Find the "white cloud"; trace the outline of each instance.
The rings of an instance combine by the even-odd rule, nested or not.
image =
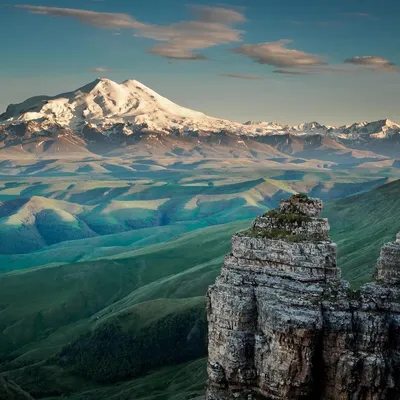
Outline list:
[[[226,73],[218,75],[225,77],[242,79],[257,80],[263,80],[264,78],[264,77],[256,75],[239,74],[235,74]]]
[[[357,56],[345,60],[345,63],[352,64],[358,66],[366,67],[372,69],[376,71],[387,72],[399,72],[400,70],[396,65],[387,59],[377,56]]]
[[[127,14],[121,13],[110,13],[96,12],[87,10],[63,8],[39,6],[21,5],[15,5],[15,8],[24,9],[33,14],[38,14],[56,17],[72,18],[76,19],[81,23],[107,29],[138,29],[142,24]]]
[[[219,7],[208,7],[194,6],[190,7],[194,19],[190,21],[183,21],[164,26],[142,23],[127,14],[117,13],[105,13],[76,9],[23,5],[14,6],[32,13],[56,17],[73,18],[84,24],[107,29],[131,29],[135,31],[135,36],[151,39],[162,43],[150,49],[149,52],[169,59],[187,59],[200,60],[206,58],[196,51],[228,43],[241,42],[242,31],[234,28],[233,26],[246,20],[241,12],[227,8]]]
[[[222,23],[227,25],[235,23],[245,22],[246,20],[245,16],[241,12],[227,8],[219,7],[193,6],[192,7],[192,11],[196,18],[197,19],[204,22],[215,23]]]
[[[98,73],[103,73],[112,72],[112,70],[101,67],[95,67],[97,68],[92,68],[92,70],[90,71]]]
[[[347,17],[354,18],[374,19],[376,19],[376,17],[368,13],[362,12],[349,12],[345,13],[341,13],[340,15]]]
[[[308,71],[291,70],[281,69],[276,69],[278,70],[274,70],[273,73],[291,75],[311,75],[315,72],[306,70]]]
[[[280,68],[302,68],[306,67],[324,65],[326,64],[320,56],[293,49],[289,49],[285,47],[288,44],[293,42],[290,40],[283,39],[278,41],[255,44],[246,44],[232,50],[236,53],[245,55],[251,58],[261,64],[271,65]]]
[[[185,44],[180,43],[180,41],[176,40],[175,41],[171,41],[165,44],[156,45],[148,50],[148,53],[157,55],[166,58],[170,59],[191,60],[206,60],[205,56],[197,52],[193,52],[191,48],[186,47]]]
[[[243,31],[234,28],[233,24],[245,21],[245,16],[237,11],[225,8],[215,7],[205,7],[195,6],[191,7],[195,20],[189,21],[184,21],[165,26],[161,26],[145,24],[138,30],[137,36],[153,39],[164,43],[158,45],[149,50],[150,53],[155,54],[172,59],[184,59],[201,60],[206,58],[197,52],[199,50],[209,48],[214,46],[236,42],[240,42]]]

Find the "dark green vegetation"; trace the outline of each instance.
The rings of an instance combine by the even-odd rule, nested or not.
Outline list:
[[[291,224],[295,224],[300,225],[311,221],[311,218],[304,215],[298,214],[296,209],[292,211],[296,211],[296,213],[292,212],[288,213],[283,213],[276,210],[271,210],[264,215],[268,216],[275,223],[280,225]]]
[[[61,365],[66,366],[77,374],[94,381],[102,383],[111,383],[142,375],[156,367],[179,364],[191,360],[206,356],[206,335],[207,331],[205,309],[204,302],[199,302],[198,307],[194,307],[178,312],[177,311],[160,319],[156,323],[144,327],[136,332],[131,329],[125,329],[117,322],[105,325],[96,330],[83,335],[70,344],[64,347],[59,355]]]
[[[28,393],[24,391],[17,385],[13,382],[8,380],[3,377],[0,376],[0,399],[9,400],[32,400],[32,398]]]
[[[285,173],[281,166],[228,162],[204,161],[200,163],[180,162],[168,165],[159,160],[150,162],[143,160],[99,163],[89,160],[74,167],[74,174],[68,173],[69,163],[54,170],[56,162],[30,166],[21,174],[0,184],[0,263],[0,345],[0,373],[37,399],[59,400],[65,396],[74,400],[132,399],[167,400],[199,399],[204,392],[205,372],[205,304],[204,295],[219,273],[224,255],[230,251],[232,234],[249,227],[255,216],[267,213],[281,223],[302,223],[307,218],[268,211],[293,193],[318,191],[326,199],[332,199],[372,188],[385,181],[385,176],[397,176],[393,169],[375,171],[321,168],[309,162],[295,164],[301,173],[302,180],[271,179]],[[330,218],[333,239],[338,241],[340,261],[344,276],[356,285],[370,278],[381,244],[394,238],[400,229],[398,216],[400,183],[394,182],[371,191],[326,204],[324,215]],[[274,238],[283,233],[274,231]]]
[[[206,359],[201,359],[181,365],[162,368],[141,378],[122,382],[117,385],[99,387],[81,392],[81,393],[69,396],[68,398],[74,400],[116,400],[127,399],[150,400],[200,400],[204,399],[204,388],[206,380]]]
[[[261,218],[257,218],[256,221],[251,228],[238,233],[239,236],[248,236],[257,238],[278,239],[285,240],[294,243],[304,241],[321,241],[327,239],[327,235],[323,235],[319,233],[310,233],[308,227],[313,219],[308,216],[299,208],[298,203],[306,203],[309,199],[307,195],[303,194],[296,194],[291,197],[294,203],[286,204],[284,212],[280,209],[271,210],[264,214]]]
[[[248,236],[257,238],[276,239],[284,240],[293,243],[305,241],[316,241],[314,242],[322,241],[326,239],[321,235],[317,234],[309,235],[311,234],[300,233],[294,234],[291,230],[275,228],[263,228],[253,227],[239,233],[239,235]]]
[[[205,356],[205,309],[204,294],[219,272],[224,254],[229,251],[231,234],[249,225],[249,221],[245,221],[205,229],[187,234],[166,244],[154,245],[136,251],[128,258],[43,268],[3,275],[0,279],[2,312],[0,321],[3,328],[0,343],[4,361],[2,368],[6,375],[38,399],[87,390],[101,383],[113,382],[141,375],[154,367],[174,365]]]
[[[396,233],[400,232],[400,179],[391,183],[382,186],[369,192],[363,193],[326,204],[323,216],[328,217],[331,226],[332,236],[338,246],[339,263],[343,273],[343,278],[348,280],[357,286],[371,280],[376,261],[379,255],[380,247],[385,243],[395,240]]]

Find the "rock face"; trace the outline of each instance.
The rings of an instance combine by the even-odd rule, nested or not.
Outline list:
[[[234,235],[232,241],[232,253],[227,256],[220,275],[208,292],[209,349],[207,400],[300,399],[351,400],[400,399],[400,234],[395,242],[384,246],[377,264],[376,282],[365,285],[359,292],[350,291],[349,284],[341,279],[336,263],[336,245],[329,239],[329,225],[327,220],[319,217],[322,207],[322,201],[297,195],[280,203],[279,208],[257,218],[250,229]]]

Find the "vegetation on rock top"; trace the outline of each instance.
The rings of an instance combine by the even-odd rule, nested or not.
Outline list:
[[[296,200],[300,202],[307,202],[309,200],[309,196],[308,198],[307,194],[303,193],[298,193],[294,195],[290,198]]]
[[[261,238],[269,239],[284,240],[290,243],[309,241],[316,242],[328,240],[319,234],[295,233],[284,229],[274,228],[263,228],[253,227],[249,229],[238,233],[238,236]]]
[[[290,213],[283,213],[277,210],[271,210],[264,214],[264,215],[268,217],[272,218],[280,224],[292,224],[294,223],[301,224],[313,221],[311,220],[313,219],[305,215],[294,212]]]

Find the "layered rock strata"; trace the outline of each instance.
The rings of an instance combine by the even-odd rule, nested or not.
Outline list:
[[[280,203],[279,208],[257,218],[250,229],[234,235],[232,239],[232,253],[227,256],[220,275],[208,292],[209,349],[207,400],[296,399],[359,400],[400,399],[400,237],[382,248],[376,271],[376,282],[365,285],[358,293],[351,291],[347,282],[341,280],[336,263],[337,246],[329,239],[329,225],[327,220],[319,217],[322,207],[322,201],[297,195]]]

